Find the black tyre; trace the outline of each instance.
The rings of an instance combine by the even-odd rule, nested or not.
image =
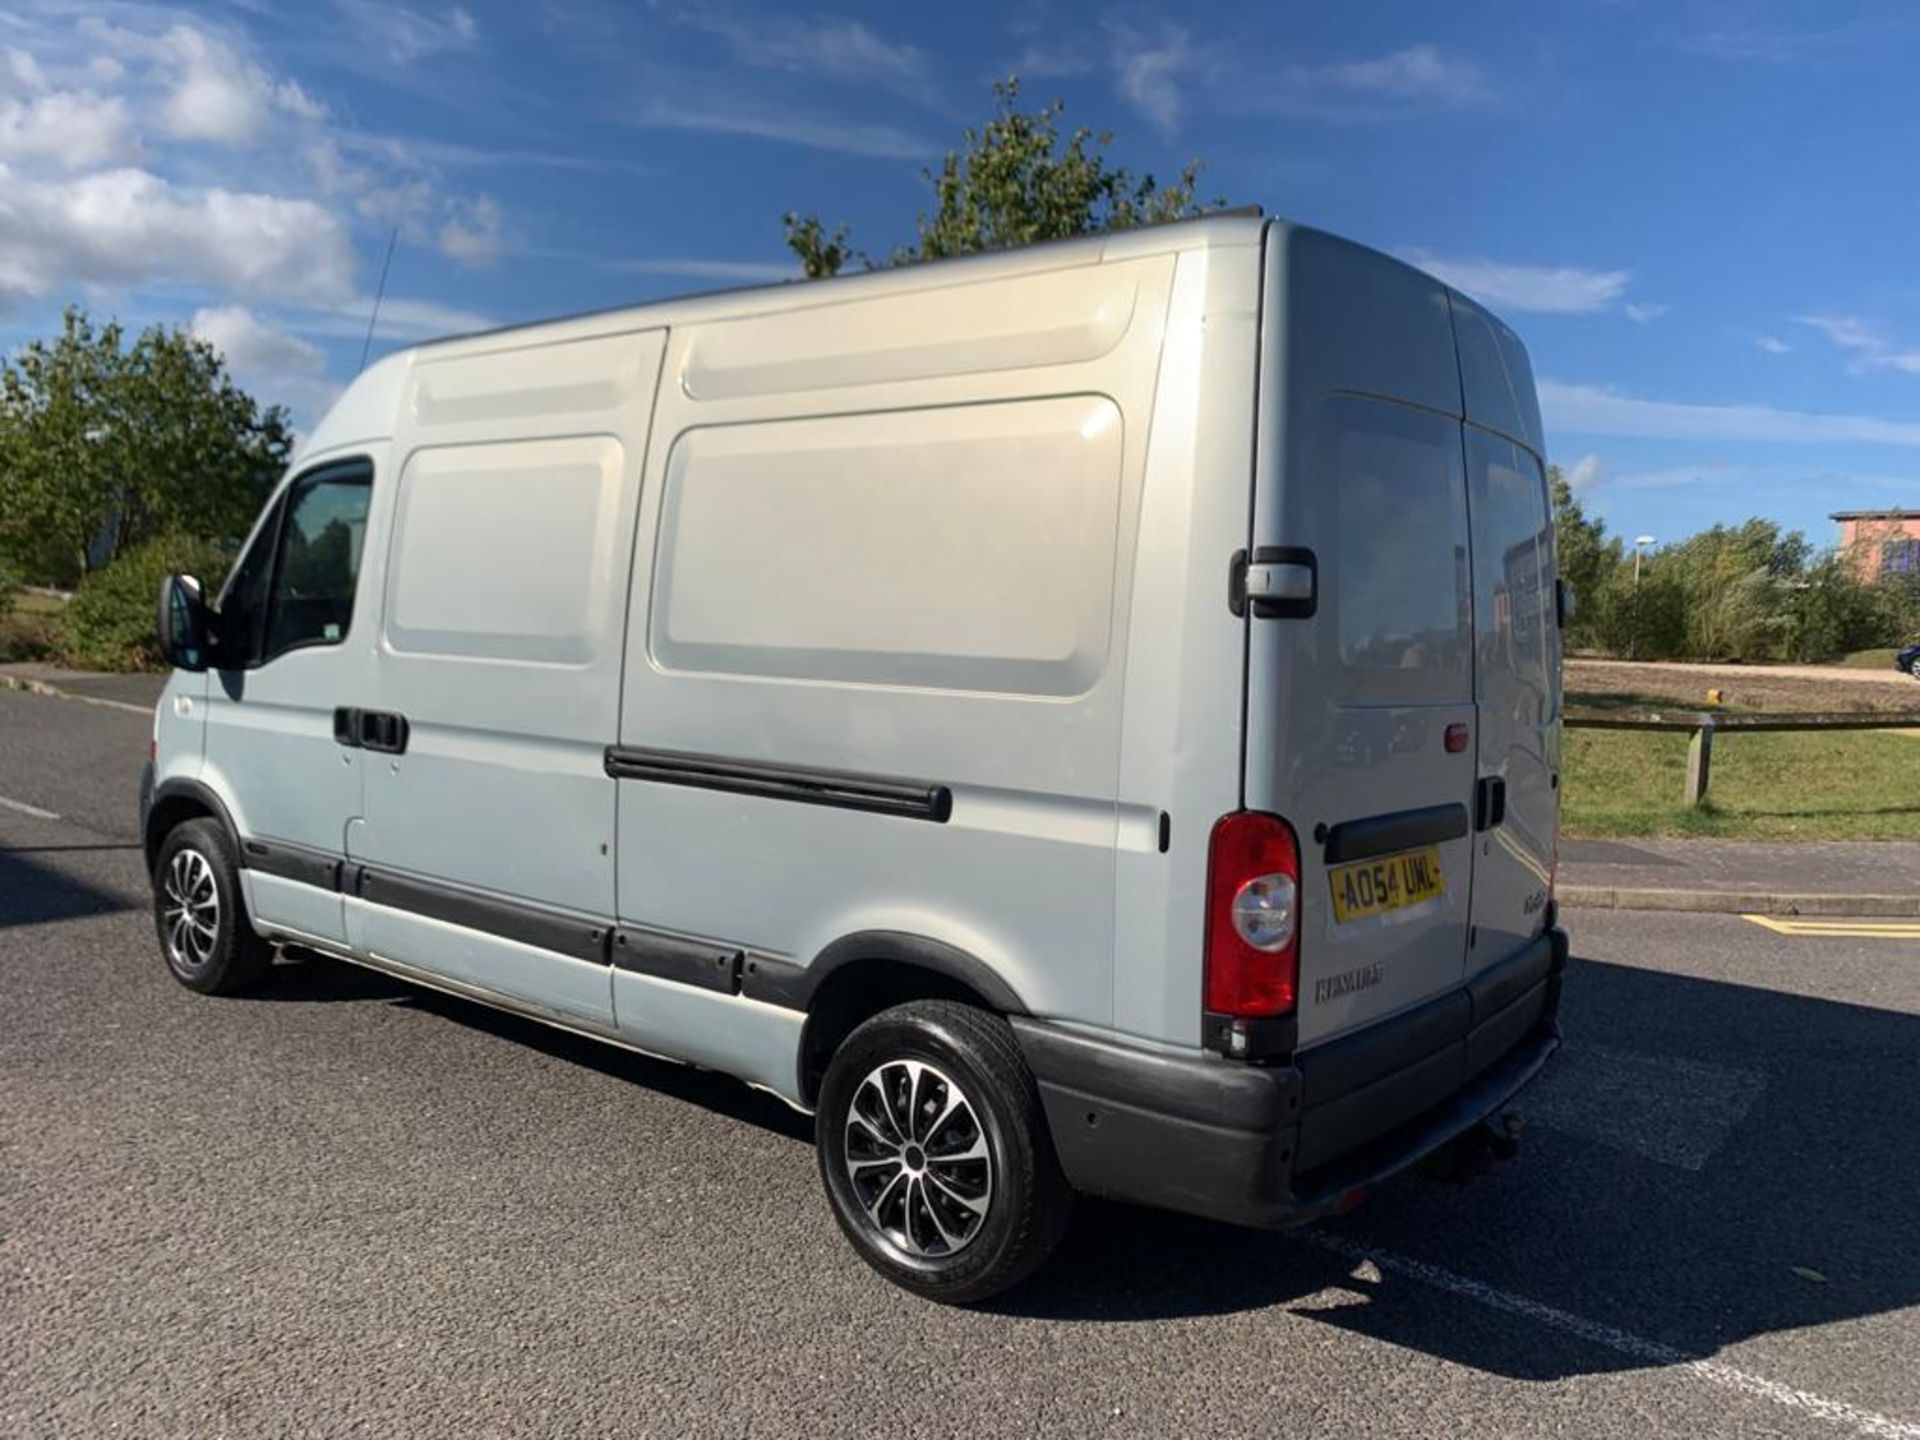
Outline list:
[[[1074,1201],[1053,1149],[1037,1089],[1007,1021],[980,1009],[951,1001],[917,1001],[884,1011],[855,1030],[835,1053],[824,1077],[817,1115],[817,1148],[823,1181],[837,1221],[862,1258],[887,1278],[924,1298],[957,1305],[982,1300],[1020,1283],[1048,1258],[1064,1232]]]
[[[169,833],[158,851],[153,876],[156,924],[163,957],[174,978],[190,989],[205,994],[235,994],[257,985],[272,962],[272,946],[254,932],[245,913],[236,862],[224,829],[214,820],[202,818],[182,823]]]

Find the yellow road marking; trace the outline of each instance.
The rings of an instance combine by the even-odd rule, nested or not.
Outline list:
[[[1742,917],[1778,934],[1798,937],[1920,939],[1920,919],[1905,921],[1897,920],[1875,921],[1867,920],[1783,919],[1749,913]]]

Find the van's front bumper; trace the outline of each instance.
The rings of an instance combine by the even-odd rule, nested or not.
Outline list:
[[[1297,1054],[1289,1065],[1257,1066],[1222,1058],[1168,1055],[1033,1019],[1012,1021],[1039,1087],[1058,1156],[1069,1180],[1079,1191],[1246,1225],[1273,1227],[1300,1223],[1343,1206],[1355,1192],[1401,1171],[1500,1110],[1540,1071],[1559,1043],[1557,1014],[1568,949],[1564,931],[1551,927],[1521,950],[1467,983],[1402,1015]]]

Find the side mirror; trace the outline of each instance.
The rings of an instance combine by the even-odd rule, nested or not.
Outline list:
[[[157,631],[162,655],[173,667],[196,672],[208,669],[208,635],[207,612],[200,580],[190,575],[175,573],[162,582],[158,600]]]

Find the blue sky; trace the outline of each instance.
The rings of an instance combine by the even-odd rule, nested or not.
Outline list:
[[[779,215],[814,209],[879,254],[906,237],[927,193],[919,171],[986,115],[992,78],[1018,72],[1030,99],[1064,98],[1070,119],[1116,130],[1123,162],[1162,175],[1199,156],[1206,193],[1334,230],[1418,261],[1486,300],[1524,335],[1535,359],[1553,454],[1615,531],[1669,538],[1759,512],[1829,542],[1831,509],[1920,503],[1920,198],[1911,156],[1920,112],[1920,10],[1902,3],[1816,6],[1743,0],[1569,0],[1549,6],[1392,4],[815,6],[306,0],[302,3],[56,4],[0,11],[0,344],[48,331],[71,299],[126,320],[188,323],[220,345],[248,386],[309,422],[355,369],[388,235],[399,233],[376,352],[428,335],[790,274]]]

